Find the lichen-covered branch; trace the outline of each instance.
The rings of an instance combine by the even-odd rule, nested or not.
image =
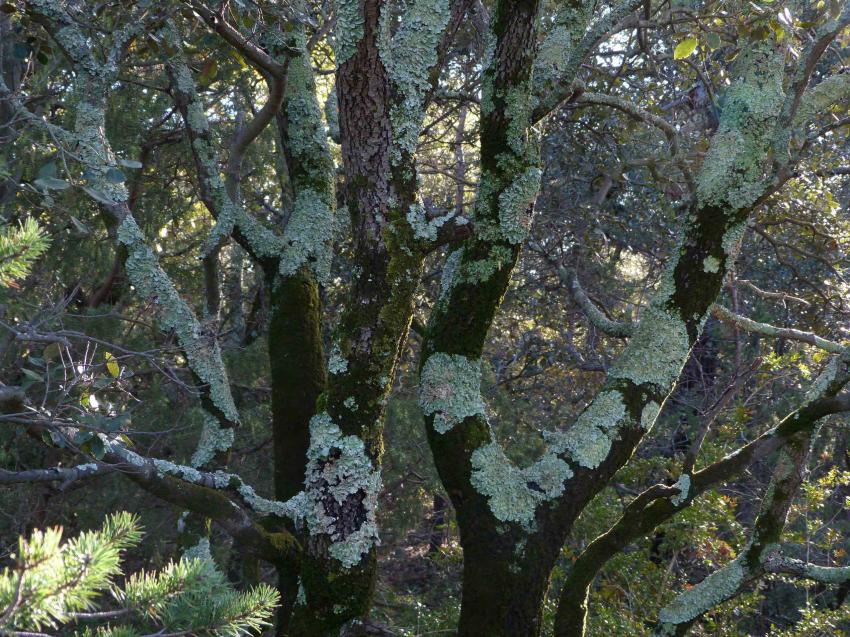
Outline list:
[[[794,434],[779,448],[772,475],[747,543],[735,559],[710,575],[698,584],[680,594],[661,610],[653,635],[657,637],[682,637],[700,617],[721,603],[738,595],[747,584],[760,577],[766,572],[765,564],[775,558],[785,525],[787,513],[804,479],[810,448],[819,428],[816,424]],[[850,380],[850,356],[847,351],[832,359],[825,371],[808,392],[806,408],[816,404],[819,399],[835,395]]]
[[[837,353],[844,351],[845,347],[839,343],[821,337],[813,333],[791,328],[783,328],[756,321],[734,313],[720,305],[714,305],[711,312],[722,321],[750,332],[807,343],[828,352]]]
[[[588,297],[580,283],[577,272],[560,264],[556,264],[557,274],[562,283],[567,286],[573,299],[582,310],[590,323],[604,333],[615,337],[626,338],[634,334],[634,324],[612,320]]]
[[[647,534],[692,504],[699,495],[740,474],[756,461],[763,459],[797,438],[810,436],[812,431],[824,417],[850,410],[850,399],[846,396],[837,396],[848,380],[848,374],[835,375],[835,363],[830,363],[814,384],[816,388],[804,405],[787,416],[779,423],[746,445],[723,458],[697,471],[692,468],[682,473],[673,486],[656,485],[647,489],[626,506],[620,519],[607,531],[595,539],[577,558],[564,583],[556,614],[555,633],[556,637],[584,637],[588,595],[595,576],[611,558],[637,539]],[[845,353],[838,359],[839,363],[848,359]]]

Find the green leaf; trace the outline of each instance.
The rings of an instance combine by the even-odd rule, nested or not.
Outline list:
[[[116,202],[110,198],[104,193],[98,190],[88,187],[81,187],[89,196],[97,201],[106,205],[114,205]]]
[[[105,352],[104,356],[106,363],[107,370],[113,378],[118,378],[120,375],[120,368],[118,363],[114,356],[109,352]]]
[[[67,181],[53,177],[43,177],[36,180],[32,183],[42,190],[63,190],[68,188],[71,186]]]
[[[41,374],[39,374],[32,370],[26,368],[22,368],[23,374],[30,379],[37,382],[41,382],[43,379]]]
[[[720,48],[722,45],[721,37],[717,34],[712,32],[707,35],[707,43],[709,47],[713,50]]]
[[[120,169],[112,167],[107,170],[106,177],[107,181],[114,183],[123,183],[126,179],[124,173]]]
[[[696,50],[698,43],[697,37],[689,36],[683,40],[675,47],[674,54],[674,60],[684,59],[692,55]]]
[[[45,164],[38,170],[37,174],[37,178],[41,179],[49,177],[57,177],[57,167],[54,162],[50,162]]]

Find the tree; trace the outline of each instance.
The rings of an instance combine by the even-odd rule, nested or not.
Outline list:
[[[256,577],[249,555],[275,567],[282,598],[277,634],[310,635],[364,632],[374,596],[386,404],[407,355],[411,324],[419,341],[419,400],[436,469],[455,511],[464,553],[459,635],[540,635],[553,572],[581,514],[627,465],[678,391],[687,391],[687,363],[697,361],[710,315],[736,330],[736,376],[742,376],[741,332],[808,343],[829,354],[824,370],[775,426],[763,429],[732,451],[696,464],[715,417],[700,423],[671,481],[649,484],[623,507],[622,516],[583,548],[560,585],[555,635],[584,635],[590,587],[605,562],[690,507],[695,499],[761,462],[772,462],[772,477],[744,548],[737,557],[660,609],[654,634],[682,635],[701,617],[769,572],[843,583],[846,572],[799,561],[779,548],[786,516],[800,488],[811,449],[824,418],[848,411],[849,351],[837,339],[757,321],[717,303],[735,271],[749,227],[771,237],[754,219],[798,186],[800,175],[847,151],[832,136],[847,124],[850,78],[825,51],[846,51],[850,6],[843,2],[756,7],[713,1],[691,8],[623,0],[619,3],[443,0],[345,0],[328,7],[305,3],[140,2],[128,8],[91,2],[31,0],[5,4],[4,30],[22,35],[20,55],[2,69],[0,125],[18,150],[4,161],[22,174],[7,189],[58,217],[66,204],[99,219],[113,259],[103,283],[65,298],[92,308],[119,302],[146,308],[160,326],[148,338],[175,346],[200,409],[201,431],[189,462],[132,446],[133,428],[113,406],[100,411],[96,392],[126,382],[116,353],[155,359],[128,345],[60,327],[64,309],[47,319],[17,319],[6,326],[16,341],[69,347],[76,340],[109,347],[98,373],[87,363],[58,399],[46,375],[29,379],[45,392],[41,403],[16,390],[7,417],[63,456],[89,455],[83,465],[8,472],[6,482],[73,481],[118,470],[150,494],[183,510],[180,544],[185,548],[209,545],[210,520],[230,535],[246,581]],[[539,454],[520,465],[498,437],[482,393],[482,362],[514,276],[530,280],[547,267],[585,317],[575,332],[609,340],[607,362],[592,364],[576,349],[569,350],[584,370],[606,378],[589,383],[575,417],[544,436]],[[603,128],[611,111],[641,127],[622,138],[643,157],[592,177],[590,202],[601,210],[626,174],[641,171],[657,186],[654,202],[631,186],[631,205],[648,204],[677,239],[651,266],[633,318],[608,310],[583,288],[591,239],[567,246],[562,236],[533,229],[537,196],[552,206],[540,220],[556,228],[562,173],[585,171],[577,122]],[[228,350],[249,345],[262,332],[269,364],[274,495],[264,497],[230,464],[246,411],[226,364]],[[163,223],[162,208],[174,209],[169,222],[203,226],[203,233],[180,229],[200,265],[190,274],[166,263],[160,243],[139,218]],[[91,221],[67,213],[69,230],[89,239]],[[685,92],[694,115],[681,121],[671,114]],[[435,262],[443,269],[439,292],[428,285]],[[661,133],[668,157],[657,158],[658,143],[644,129]],[[626,209],[623,216],[654,223],[649,212]],[[125,129],[132,118],[143,133],[130,142]],[[27,263],[44,251],[31,235]],[[585,221],[577,211],[565,221],[577,227]],[[451,138],[450,152],[429,141]],[[524,246],[535,267],[519,264]],[[597,155],[602,145],[595,141],[582,151]],[[705,49],[704,65],[686,66]],[[638,255],[626,238],[617,247]],[[471,124],[478,141],[465,143]]]
[[[0,581],[3,629],[10,634],[22,634],[19,629],[30,630],[57,629],[71,624],[108,623],[93,630],[91,626],[85,626],[84,634],[109,635],[137,635],[157,633],[165,628],[179,634],[225,635],[251,633],[267,625],[278,599],[277,591],[263,584],[249,593],[236,593],[229,588],[223,575],[201,554],[172,563],[160,572],[140,572],[130,577],[123,588],[115,587],[114,578],[121,573],[121,552],[137,545],[141,537],[138,521],[124,512],[107,518],[101,530],[88,532],[63,543],[61,527],[34,532],[29,539],[20,538],[14,568],[3,572]],[[99,610],[94,598],[108,590],[115,608]]]

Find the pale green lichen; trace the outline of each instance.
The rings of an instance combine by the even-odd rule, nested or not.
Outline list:
[[[838,374],[840,357],[836,356],[830,359],[822,371],[811,384],[808,389],[805,396],[806,403],[822,398],[826,392],[828,388],[836,378]]]
[[[434,415],[433,426],[438,433],[444,434],[468,417],[485,413],[480,391],[481,367],[480,359],[471,360],[465,356],[438,352],[428,357],[421,371],[420,380],[419,401],[425,416]]]
[[[452,284],[466,283],[473,284],[486,282],[493,274],[510,264],[513,257],[510,249],[501,245],[494,245],[489,247],[489,257],[470,261],[460,260],[453,272]]]
[[[295,602],[295,606],[305,606],[307,602],[306,592],[301,579],[299,576],[298,581],[298,589]]]
[[[719,272],[720,266],[720,261],[716,258],[712,256],[707,256],[703,261],[703,268],[704,272],[709,273],[715,273]]]
[[[207,561],[211,561],[212,559],[210,548],[210,542],[208,537],[204,536],[199,539],[197,544],[183,551],[182,557],[185,559],[197,559]]]
[[[204,467],[215,458],[216,454],[225,452],[232,448],[236,433],[232,427],[222,427],[218,419],[214,416],[205,411],[203,418],[203,425],[200,438],[191,460],[192,467]]]
[[[645,431],[649,431],[655,423],[661,410],[661,405],[654,401],[651,401],[644,406],[641,414],[640,425]]]
[[[488,498],[489,506],[494,516],[500,521],[520,523],[528,529],[533,523],[537,508],[541,503],[552,500],[563,493],[565,483],[573,474],[566,462],[549,452],[529,467],[521,469],[514,465],[505,455],[499,443],[495,441],[477,448],[471,456],[472,471],[471,483],[477,491]]]
[[[336,12],[336,22],[333,37],[334,50],[336,65],[341,66],[354,54],[360,41],[364,35],[364,17],[360,8],[360,0],[336,0],[335,4]]]
[[[239,415],[232,398],[229,383],[215,334],[207,333],[174,287],[170,279],[162,270],[156,257],[148,246],[140,229],[131,215],[127,215],[120,224],[117,233],[118,241],[127,248],[128,255],[124,265],[130,282],[142,297],[151,300],[160,307],[160,324],[165,331],[173,330],[192,370],[206,387],[211,401],[222,413],[226,419],[233,423],[239,423]]]
[[[449,214],[439,216],[429,219],[423,206],[419,203],[414,203],[408,210],[406,217],[411,228],[416,238],[425,241],[433,242],[437,240],[439,229],[454,217]]]
[[[663,296],[647,307],[626,349],[610,372],[610,377],[626,379],[637,385],[652,384],[665,391],[675,382],[689,354],[691,346],[685,324],[682,319],[660,306],[659,301],[665,300]]]
[[[719,604],[735,595],[744,581],[746,572],[741,554],[736,559],[710,575],[698,584],[680,594],[660,612],[659,618],[662,625],[660,634],[673,634],[670,629],[691,621]]]
[[[356,436],[345,436],[327,413],[323,412],[313,417],[310,423],[310,443],[307,454],[307,464],[303,502],[303,511],[310,534],[327,536],[331,542],[328,553],[346,568],[354,567],[378,542],[376,514],[377,499],[381,484],[380,472],[366,454],[364,441]]]
[[[356,399],[350,396],[343,401],[343,405],[348,409],[353,412],[357,411],[358,407]]]
[[[592,469],[596,468],[607,458],[614,440],[618,439],[620,427],[626,423],[626,407],[619,391],[605,391],[597,395],[586,409],[578,418],[573,425],[563,432],[546,432],[546,436],[551,452],[559,455],[567,454],[571,460],[581,466]]]
[[[734,78],[724,97],[719,126],[697,177],[697,198],[702,206],[716,206],[737,210],[752,206],[766,190],[765,175],[775,122],[784,104],[784,51],[768,40],[743,50],[736,60],[733,74]]]
[[[440,297],[442,299],[447,295],[454,283],[455,275],[459,265],[463,257],[463,247],[452,252],[448,255],[444,264],[443,271],[441,276]]]
[[[670,498],[670,502],[677,507],[684,503],[688,497],[691,481],[689,474],[684,473],[680,475],[677,481],[673,486],[679,489],[679,493],[676,495]]]
[[[344,373],[348,367],[348,362],[342,354],[338,344],[334,344],[333,348],[332,348],[328,363],[328,373],[336,375]]]
[[[299,192],[293,205],[292,214],[285,230],[285,240],[286,246],[280,258],[279,273],[283,276],[291,276],[302,266],[306,264],[310,266],[320,283],[327,283],[333,254],[334,222],[332,211],[319,194],[309,188]]]
[[[514,180],[499,196],[499,217],[501,234],[508,243],[518,244],[524,242],[530,227],[532,218],[531,214],[533,205],[539,189],[542,171],[537,167],[529,167]]]
[[[391,160],[398,162],[403,152],[412,157],[416,151],[419,133],[424,116],[424,99],[430,88],[429,71],[436,64],[438,44],[450,16],[448,0],[414,0],[406,9],[395,34],[389,39],[388,25],[384,25],[380,53],[390,80],[394,85],[396,98],[391,106],[390,115],[395,143],[391,152]]]

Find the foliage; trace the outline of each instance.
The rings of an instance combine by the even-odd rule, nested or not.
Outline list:
[[[110,515],[99,530],[82,532],[77,537],[63,541],[61,527],[33,531],[29,538],[19,538],[17,552],[12,555],[13,564],[0,574],[0,627],[6,631],[63,631],[75,626],[84,630],[82,634],[124,636],[152,634],[164,629],[173,634],[234,636],[260,632],[268,624],[279,598],[277,591],[263,584],[243,593],[234,591],[209,557],[186,558],[168,564],[156,571],[141,571],[131,574],[121,585],[117,580],[122,574],[122,552],[137,546],[143,536],[136,516],[123,512]]]

